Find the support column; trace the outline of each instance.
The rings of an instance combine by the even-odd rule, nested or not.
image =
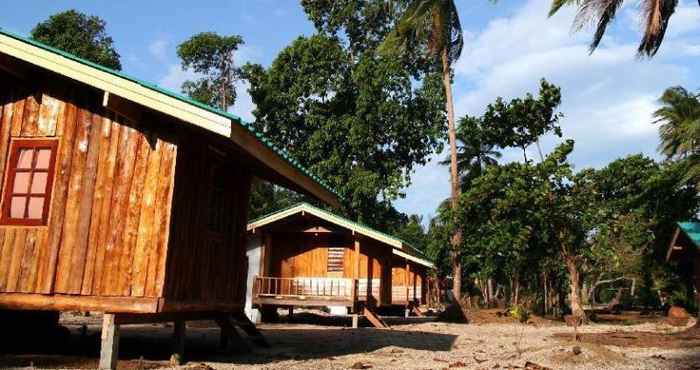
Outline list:
[[[185,346],[186,336],[186,322],[183,320],[177,320],[174,322],[173,341],[173,355],[177,357],[179,361],[178,365],[184,363]]]
[[[118,357],[119,337],[120,327],[115,321],[115,315],[105,313],[103,316],[103,322],[101,336],[101,348],[99,364],[99,369],[104,370],[115,370],[117,367]]]
[[[359,286],[360,264],[360,240],[356,237],[354,241],[354,261],[353,266],[354,264],[353,273],[353,303],[355,307],[352,308],[355,312],[359,311],[358,303],[359,297]]]
[[[359,315],[356,313],[352,315],[352,328],[356,329],[357,327],[358,329],[359,319]]]

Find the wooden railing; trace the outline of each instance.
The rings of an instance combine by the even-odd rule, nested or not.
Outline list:
[[[354,296],[353,291],[356,286],[351,278],[308,278],[300,277],[292,278],[264,277],[256,276],[254,286],[254,295],[260,297],[298,297],[331,298],[342,298],[353,299]]]
[[[397,285],[392,287],[392,302],[403,302],[407,301],[407,293],[409,298],[408,301],[411,301],[420,299],[422,294],[422,289],[420,286],[416,287],[410,286],[409,285],[408,290],[405,285]]]

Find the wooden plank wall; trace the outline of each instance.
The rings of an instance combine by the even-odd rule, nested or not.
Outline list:
[[[338,276],[327,271],[328,247],[344,247],[342,278],[352,278],[354,269],[354,243],[350,235],[339,240],[338,236],[320,235],[316,236],[312,233],[296,232],[282,232],[272,235],[273,245],[271,249],[271,276],[288,278],[295,277],[309,277],[324,278]],[[379,302],[387,302],[391,294],[390,279],[391,248],[369,239],[362,239],[361,245],[359,278],[365,279],[370,278],[374,281],[380,281],[380,287],[368,286],[369,295],[376,295],[378,289],[380,296],[374,298]]]
[[[123,119],[105,111],[100,105],[101,94],[64,82],[49,86],[38,86],[35,80],[30,90],[25,83],[16,80],[0,85],[0,176],[3,188],[10,138],[55,138],[59,140],[53,193],[51,201],[48,225],[39,227],[0,226],[0,292],[51,293],[91,296],[161,297],[169,230],[169,216],[176,159],[176,145]]]
[[[191,134],[189,139],[178,146],[178,161],[176,172],[171,240],[167,265],[166,287],[164,293],[164,298],[184,304],[236,304],[242,306],[245,302],[247,265],[246,250],[248,201],[252,177],[243,166],[235,162],[235,154],[227,154],[211,147],[210,143]],[[211,165],[215,157],[225,156],[227,172],[215,181],[222,181],[226,192],[218,195],[212,192],[212,180]],[[210,212],[228,215],[222,228],[228,232],[224,235],[210,232],[208,222]],[[221,198],[212,199],[213,195]]]

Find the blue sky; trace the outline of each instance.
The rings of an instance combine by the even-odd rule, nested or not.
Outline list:
[[[486,105],[499,96],[510,98],[536,91],[539,79],[543,77],[562,87],[563,103],[560,110],[566,115],[562,122],[564,137],[576,139],[576,146],[572,159],[577,168],[599,167],[618,157],[641,152],[655,157],[657,142],[656,127],[651,122],[651,114],[657,106],[657,98],[667,86],[682,85],[694,91],[700,87],[700,8],[695,1],[683,0],[671,22],[667,38],[657,57],[651,60],[640,60],[635,57],[636,44],[640,38],[636,2],[628,1],[599,49],[590,57],[587,52],[591,30],[571,34],[572,9],[568,9],[552,18],[546,18],[549,0],[504,1],[457,1],[466,35],[465,50],[455,69],[455,99],[458,116],[481,113]],[[312,34],[314,29],[296,0],[199,0],[195,2],[178,0],[105,1],[99,0],[30,0],[14,3],[0,12],[0,27],[26,35],[36,23],[59,11],[73,8],[103,17],[121,55],[124,72],[176,90],[189,73],[181,71],[174,48],[194,33],[205,31],[242,35],[246,43],[238,55],[239,62],[255,62],[269,65],[280,50],[298,36]],[[395,202],[400,211],[430,216],[441,201],[449,195],[448,171],[433,161],[416,171],[405,198]],[[246,119],[251,120],[252,103],[241,83],[238,102],[231,110]],[[561,139],[548,137],[543,139],[544,151],[550,151]],[[508,151],[503,160],[519,160],[521,153]],[[529,157],[536,158],[535,148],[531,148]]]

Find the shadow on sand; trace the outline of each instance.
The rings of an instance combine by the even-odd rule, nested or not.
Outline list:
[[[376,351],[388,347],[435,351],[450,351],[457,337],[453,335],[396,329],[392,330],[381,330],[369,328],[352,329],[338,326],[327,327],[277,324],[261,326],[261,331],[271,344],[271,348],[261,348],[250,345],[251,351],[239,346],[234,353],[218,350],[219,330],[213,325],[187,326],[186,359],[191,362],[213,362],[231,364],[263,365],[288,360],[300,361]],[[89,326],[82,336],[80,327],[70,327],[71,334],[61,346],[56,343],[41,343],[41,337],[22,343],[16,342],[11,353],[0,353],[0,368],[32,366],[46,368],[95,368],[98,362],[100,334],[98,326]],[[122,326],[120,345],[120,358],[119,369],[167,367],[171,352],[172,327],[165,325]]]

